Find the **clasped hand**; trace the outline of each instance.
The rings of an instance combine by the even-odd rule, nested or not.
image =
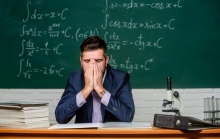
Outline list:
[[[100,68],[97,62],[93,59],[91,59],[87,68],[86,68],[84,72],[85,86],[83,90],[82,89],[82,94],[85,99],[87,98],[90,93],[94,90],[95,90],[101,98],[103,96],[103,94],[99,94],[103,91],[105,91],[105,90],[102,84],[103,73]]]

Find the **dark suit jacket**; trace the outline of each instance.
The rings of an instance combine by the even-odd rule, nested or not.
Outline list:
[[[128,73],[118,70],[111,68],[108,64],[107,69],[107,71],[103,85],[104,87],[111,95],[108,106],[101,104],[101,109],[103,122],[118,121],[125,122],[129,122],[133,120],[134,113],[135,111],[134,104],[131,91],[130,83],[129,81],[130,77]],[[58,123],[67,123],[76,115],[75,123],[92,123],[93,101],[92,94],[90,94],[86,100],[87,101],[82,107],[78,107],[76,103],[76,94],[80,92],[83,88],[85,84],[84,81],[84,76],[82,70],[81,70],[74,72],[70,73],[68,79],[66,87],[61,99],[58,104],[56,108],[55,113],[56,119]]]

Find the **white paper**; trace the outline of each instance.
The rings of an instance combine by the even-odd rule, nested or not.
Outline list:
[[[118,129],[126,129],[133,128],[131,129],[139,128],[137,129],[144,128],[152,128],[150,123],[142,122],[109,122],[102,124],[100,128],[103,129],[113,129],[111,128]]]
[[[142,122],[131,122],[133,123],[127,122],[109,122],[105,123],[83,123],[67,124],[56,124],[48,128],[51,129],[69,129],[73,128],[71,129],[78,128],[93,128],[106,129],[110,129],[114,128],[115,129],[120,129],[118,128],[122,129],[125,128],[123,129],[133,128],[131,129],[138,128],[152,128],[150,123]]]
[[[99,128],[102,123],[77,123],[73,124],[56,124],[48,128],[51,129],[64,129],[79,128]]]

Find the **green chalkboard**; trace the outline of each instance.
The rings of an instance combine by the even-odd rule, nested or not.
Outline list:
[[[114,68],[123,70],[129,73],[131,77],[131,84],[132,88],[166,88],[166,77],[171,75],[173,88],[216,88],[220,87],[220,0],[214,0],[122,0],[118,1],[114,0],[61,0],[0,0],[0,88],[64,88],[66,84],[67,76],[69,72],[80,69],[79,56],[79,46],[84,39],[90,36],[97,35],[102,37],[108,43],[108,54],[110,58],[109,64]]]

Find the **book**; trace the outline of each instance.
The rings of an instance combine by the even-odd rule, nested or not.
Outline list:
[[[29,102],[19,101],[11,101],[9,102],[4,102],[0,103],[0,127],[20,128],[36,128],[49,127],[49,114],[48,103]]]
[[[108,122],[104,123],[83,123],[67,124],[56,124],[49,127],[48,129],[64,129],[85,128],[91,128],[108,129],[138,129],[142,128],[144,129],[148,128],[152,128],[151,124],[150,123],[142,122]]]
[[[27,123],[31,123],[29,124],[34,123],[41,121],[47,121],[50,119],[47,117],[39,117],[41,118],[38,117],[36,118],[24,118],[26,119],[22,118],[11,118],[10,120],[7,118],[0,118],[0,121],[1,125],[4,124],[16,124]]]
[[[14,109],[12,108],[17,109],[21,109],[25,107],[33,107],[44,106],[48,106],[48,103],[36,102],[19,101],[10,101],[6,102],[0,102],[0,108],[11,109],[9,108]]]
[[[14,118],[29,118],[40,117],[44,117],[49,116],[49,111],[48,107],[42,106],[38,106],[40,107],[27,107],[29,108],[24,107],[21,109],[14,109],[8,108],[10,109],[2,108],[0,106],[0,119],[3,118],[11,119]]]
[[[28,123],[22,122],[18,124],[12,123],[14,124],[0,124],[0,127],[16,128],[25,129],[41,128],[48,128],[50,126],[49,121],[39,121],[35,123]]]

